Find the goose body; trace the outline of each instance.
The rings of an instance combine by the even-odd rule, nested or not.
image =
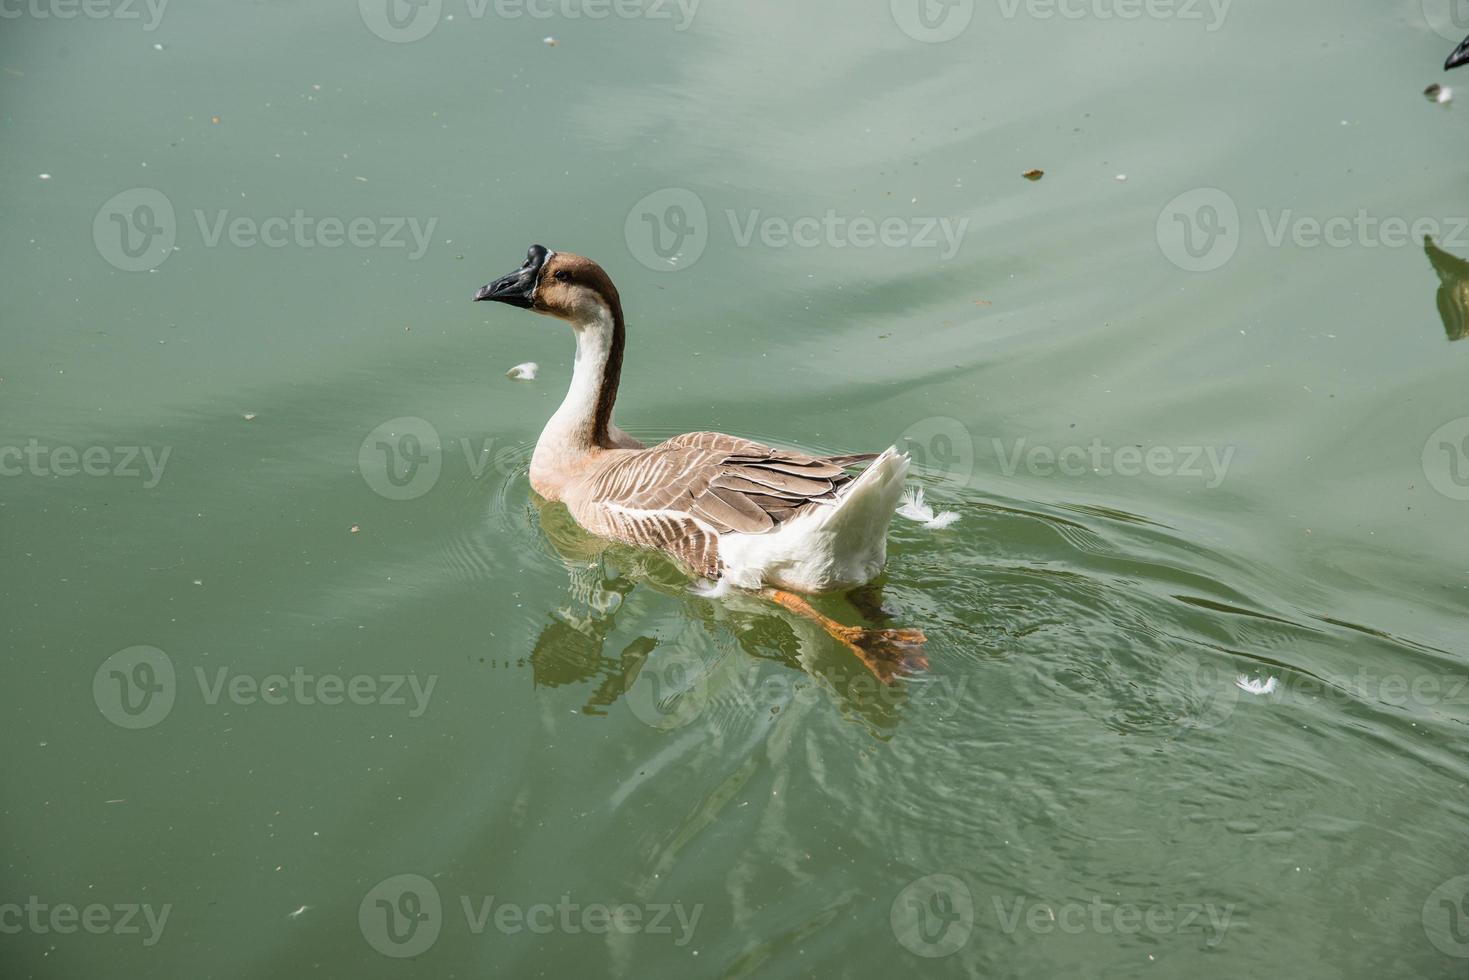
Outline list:
[[[601,267],[584,257],[533,246],[520,269],[480,289],[475,299],[501,302],[566,320],[576,333],[577,353],[569,392],[538,438],[530,468],[531,486],[545,499],[563,501],[576,521],[592,533],[671,554],[697,575],[743,589],[777,588],[812,593],[854,588],[878,576],[886,561],[886,533],[902,493],[910,459],[892,447],[879,454],[833,457],[814,456],[715,432],[691,432],[647,448],[612,423],[625,341],[625,324],[617,290]]]

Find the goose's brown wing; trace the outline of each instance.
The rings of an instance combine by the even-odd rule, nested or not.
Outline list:
[[[719,573],[717,535],[730,532],[754,534],[769,532],[814,504],[834,500],[839,489],[852,480],[845,467],[872,457],[819,458],[715,432],[683,434],[651,448],[619,455],[598,471],[581,492],[589,529],[641,546],[659,548],[674,554],[702,574],[715,578]]]

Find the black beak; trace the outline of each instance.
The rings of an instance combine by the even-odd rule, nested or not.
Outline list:
[[[1448,59],[1445,65],[1445,71],[1450,70],[1464,65],[1469,64],[1469,38],[1467,38],[1453,53]]]
[[[516,271],[480,288],[473,297],[474,301],[495,301],[521,308],[531,308],[542,265],[550,253],[544,246],[534,245],[528,250],[526,262]]]

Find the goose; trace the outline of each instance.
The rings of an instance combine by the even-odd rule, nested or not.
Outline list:
[[[567,321],[576,336],[576,355],[568,393],[539,436],[528,468],[531,488],[546,501],[562,501],[576,522],[592,534],[667,553],[693,574],[717,583],[712,596],[734,589],[757,593],[818,624],[855,654],[885,684],[904,672],[927,667],[922,630],[848,628],[817,611],[803,595],[855,589],[875,579],[886,563],[886,533],[903,491],[910,458],[893,447],[876,454],[816,456],[715,432],[692,432],[646,447],[612,421],[625,347],[625,323],[618,290],[602,267],[588,258],[532,245],[521,267],[477,290],[473,300],[496,302]]]
[[[1449,57],[1445,64],[1445,71],[1460,67],[1469,63],[1469,38],[1466,38]]]

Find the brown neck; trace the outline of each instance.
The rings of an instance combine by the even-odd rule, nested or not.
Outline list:
[[[613,302],[587,311],[586,319],[571,321],[576,334],[577,349],[571,382],[564,400],[543,431],[536,452],[546,459],[573,459],[595,449],[612,447],[611,420],[619,383],[624,343],[624,329],[620,308]]]
[[[593,444],[602,448],[613,448],[613,442],[609,434],[615,400],[618,392],[625,345],[625,328],[623,314],[618,297],[614,295],[609,302],[612,318],[612,332],[598,392],[591,436]]]

